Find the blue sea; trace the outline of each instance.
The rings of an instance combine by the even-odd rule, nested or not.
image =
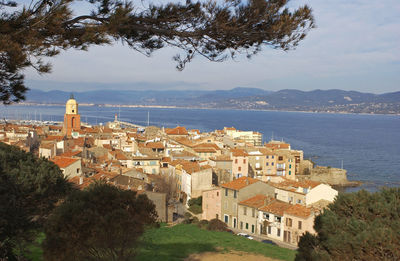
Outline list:
[[[221,129],[225,126],[232,126],[241,130],[253,130],[263,133],[264,141],[269,141],[272,137],[276,140],[283,140],[290,143],[292,148],[304,151],[305,158],[311,158],[317,165],[339,167],[343,166],[348,172],[348,179],[361,181],[365,183],[360,187],[347,189],[346,191],[354,191],[362,188],[373,192],[384,186],[400,186],[400,115],[371,115],[288,112],[264,111],[225,110],[201,109],[149,108],[104,107],[92,106],[79,106],[81,120],[93,124],[105,123],[114,119],[114,114],[118,114],[120,120],[135,123],[141,125],[147,125],[148,117],[151,125],[169,127],[180,125],[190,129],[198,129],[205,132]],[[65,106],[28,106],[14,105],[12,106],[0,106],[0,117],[11,119],[29,119],[62,121],[65,110]]]

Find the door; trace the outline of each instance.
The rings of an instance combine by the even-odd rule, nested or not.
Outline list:
[[[233,221],[233,227],[236,228],[236,218],[234,216]]]

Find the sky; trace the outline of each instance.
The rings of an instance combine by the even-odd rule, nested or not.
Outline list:
[[[69,50],[49,60],[54,66],[51,74],[40,75],[30,69],[25,71],[27,87],[34,89],[49,90],[82,91],[108,89],[120,90],[139,89],[165,90],[170,89],[183,89],[224,90],[239,87],[251,87],[274,91],[285,89],[296,89],[307,91],[318,89],[337,89],[376,93],[382,93],[400,91],[400,0],[394,0],[292,0],[291,5],[308,4],[313,10],[317,27],[311,31],[295,50],[286,52],[265,47],[262,52],[250,59],[243,57],[223,62],[211,62],[198,55],[182,72],[175,69],[176,63],[171,58],[180,51],[171,47],[154,52],[150,58],[118,43],[111,46],[93,46],[86,52]]]

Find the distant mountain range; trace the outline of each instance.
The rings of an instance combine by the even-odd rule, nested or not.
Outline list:
[[[373,113],[396,114],[400,114],[400,92],[387,93],[378,95],[370,93],[363,93],[354,91],[332,90],[322,90],[304,91],[288,89],[274,92],[255,88],[250,88],[239,87],[229,90],[217,90],[213,91],[199,90],[169,90],[165,91],[149,90],[134,90],[128,91],[106,90],[79,92],[74,94],[79,103],[122,105],[169,106],[196,108],[215,108],[234,109],[267,110],[310,111],[317,112],[332,112]],[[62,91],[43,91],[32,89],[27,94],[27,102],[34,103],[64,104],[69,97],[71,93]]]

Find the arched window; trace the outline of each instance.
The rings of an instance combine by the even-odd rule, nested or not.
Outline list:
[[[74,121],[76,121],[75,117],[72,117],[71,122],[71,128],[74,128],[76,124],[76,122]]]

